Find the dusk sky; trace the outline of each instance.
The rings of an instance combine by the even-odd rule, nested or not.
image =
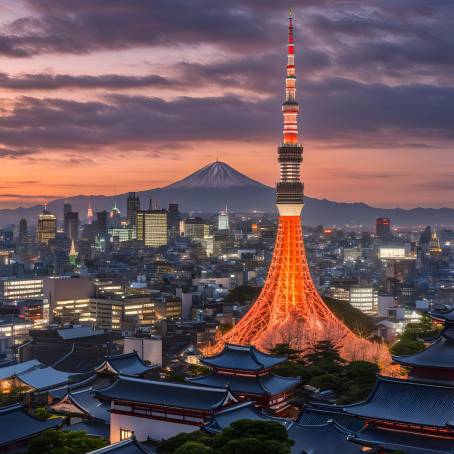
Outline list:
[[[282,130],[281,105],[284,95],[288,6],[293,6],[296,37],[297,97],[301,108],[300,129],[304,152],[303,174],[306,195],[340,201],[362,201],[379,207],[454,206],[454,1],[450,0],[382,0],[378,1],[306,0],[291,4],[276,0],[0,0],[0,208],[34,205],[55,198],[81,194],[110,194],[147,189],[167,185],[218,158],[253,178],[273,186],[278,176],[277,149]]]

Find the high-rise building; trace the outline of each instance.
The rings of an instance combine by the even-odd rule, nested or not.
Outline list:
[[[94,215],[94,213],[92,208],[91,206],[91,202],[89,198],[89,202],[87,212],[87,220],[89,225],[91,225],[93,221]]]
[[[55,215],[48,211],[46,207],[45,207],[42,213],[38,215],[37,236],[37,242],[47,245],[50,240],[56,237],[57,227],[57,220]]]
[[[23,218],[19,221],[19,229],[18,240],[21,245],[27,241],[28,233],[28,227],[27,220]]]
[[[303,207],[303,185],[300,179],[300,170],[303,148],[298,139],[298,118],[299,106],[296,100],[293,24],[290,16],[289,21],[287,74],[285,88],[285,101],[282,108],[284,119],[283,141],[278,148],[280,176],[277,186],[277,206],[279,213],[279,220],[274,252],[265,283],[259,296],[254,304],[242,319],[218,339],[216,345],[205,348],[205,354],[218,354],[226,344],[253,345],[262,350],[269,350],[279,344],[287,343],[293,348],[302,352],[312,351],[318,341],[330,341],[344,358],[378,362],[383,366],[389,364],[391,359],[388,350],[382,345],[373,343],[358,337],[341,321],[333,314],[319,295],[313,282],[305,253],[301,222],[301,211]]]
[[[136,223],[136,234],[137,240],[142,241],[146,247],[158,247],[168,245],[168,214],[166,209],[157,209],[151,210],[140,210],[137,212]]]
[[[64,213],[64,232],[66,237],[77,242],[79,238],[79,213],[77,212],[70,211]]]
[[[390,219],[388,218],[377,218],[376,221],[376,236],[379,238],[384,239],[388,239],[392,237]]]
[[[136,223],[136,217],[137,213],[140,209],[140,199],[136,194],[135,192],[131,192],[128,194],[127,201],[127,218],[128,224],[130,227],[134,227]]]
[[[204,219],[199,217],[189,218],[184,221],[184,236],[189,238],[193,240],[203,240],[205,237],[210,236],[211,230],[211,225],[208,221]]]
[[[218,216],[218,230],[229,230],[229,217],[227,208],[227,206],[225,210],[220,212]]]
[[[168,221],[169,231],[170,238],[176,238],[179,234],[179,230],[180,222],[181,218],[179,210],[179,207],[177,203],[169,203],[168,217]]]
[[[97,225],[97,233],[102,236],[106,236],[107,235],[108,221],[108,214],[106,210],[99,212],[96,213],[97,217],[96,223]]]
[[[65,232],[65,235],[68,236],[68,225],[66,217],[66,215],[72,211],[73,209],[72,205],[65,200],[65,202],[63,205],[63,232]]]

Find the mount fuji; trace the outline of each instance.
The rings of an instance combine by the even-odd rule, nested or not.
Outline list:
[[[172,202],[178,203],[182,212],[217,213],[227,205],[231,212],[250,212],[255,210],[269,213],[276,212],[275,203],[275,188],[260,183],[239,172],[226,163],[218,161],[209,164],[188,176],[168,186],[137,192],[141,202],[141,206],[145,208],[149,206],[149,200],[152,199],[154,205],[165,207]],[[377,217],[390,217],[394,225],[408,226],[421,224],[454,225],[454,209],[446,208],[435,209],[427,208],[417,208],[408,210],[375,208],[363,203],[342,203],[305,197],[305,206],[303,211],[304,223],[310,225],[334,225],[361,224],[367,226],[373,226]],[[86,221],[85,216],[89,201],[95,211],[111,210],[116,200],[122,214],[126,214],[126,193],[115,196],[89,195],[81,195],[67,198],[68,203],[72,204],[73,210],[79,212],[82,222]],[[32,207],[0,210],[0,224],[17,223],[20,218],[25,218],[34,223],[42,209],[42,205]],[[48,209],[61,218],[65,199],[57,199],[48,203]]]

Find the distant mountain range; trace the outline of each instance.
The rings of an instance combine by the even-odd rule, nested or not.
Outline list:
[[[216,213],[227,206],[231,212],[250,212],[254,210],[271,213],[276,211],[275,204],[275,189],[256,181],[237,171],[226,163],[217,161],[206,166],[185,178],[165,187],[147,190],[138,192],[142,207],[148,207],[150,199],[159,207],[166,207],[169,202],[179,203],[181,212],[193,212]],[[447,208],[433,209],[429,208],[401,209],[385,209],[372,207],[363,203],[344,203],[305,197],[305,206],[303,212],[304,223],[310,225],[358,225],[373,226],[377,217],[391,217],[393,225],[407,226],[418,225],[454,225],[454,209]],[[115,196],[83,195],[50,201],[47,208],[61,218],[65,199],[72,204],[73,210],[78,211],[83,222],[85,221],[89,200],[94,210],[110,210],[116,201],[121,212],[125,214],[127,193]],[[25,218],[33,223],[42,209],[42,205],[32,207],[0,210],[0,224],[17,223],[20,218]]]

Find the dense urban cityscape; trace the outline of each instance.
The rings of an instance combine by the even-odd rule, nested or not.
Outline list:
[[[255,194],[269,194],[269,187],[240,172],[220,158],[152,194],[148,191],[128,192],[109,197],[76,195],[35,206],[3,210],[0,232],[0,452],[39,454],[159,454],[253,454],[454,453],[454,222],[402,224],[391,217],[370,217],[364,222],[333,222],[319,226],[305,222],[305,188],[301,175],[304,154],[299,125],[300,108],[296,92],[298,43],[292,11],[288,18],[283,114],[283,136],[275,156],[280,168],[275,191],[275,209],[232,209],[243,197],[253,207]],[[200,210],[188,210],[186,196],[199,199]]]

